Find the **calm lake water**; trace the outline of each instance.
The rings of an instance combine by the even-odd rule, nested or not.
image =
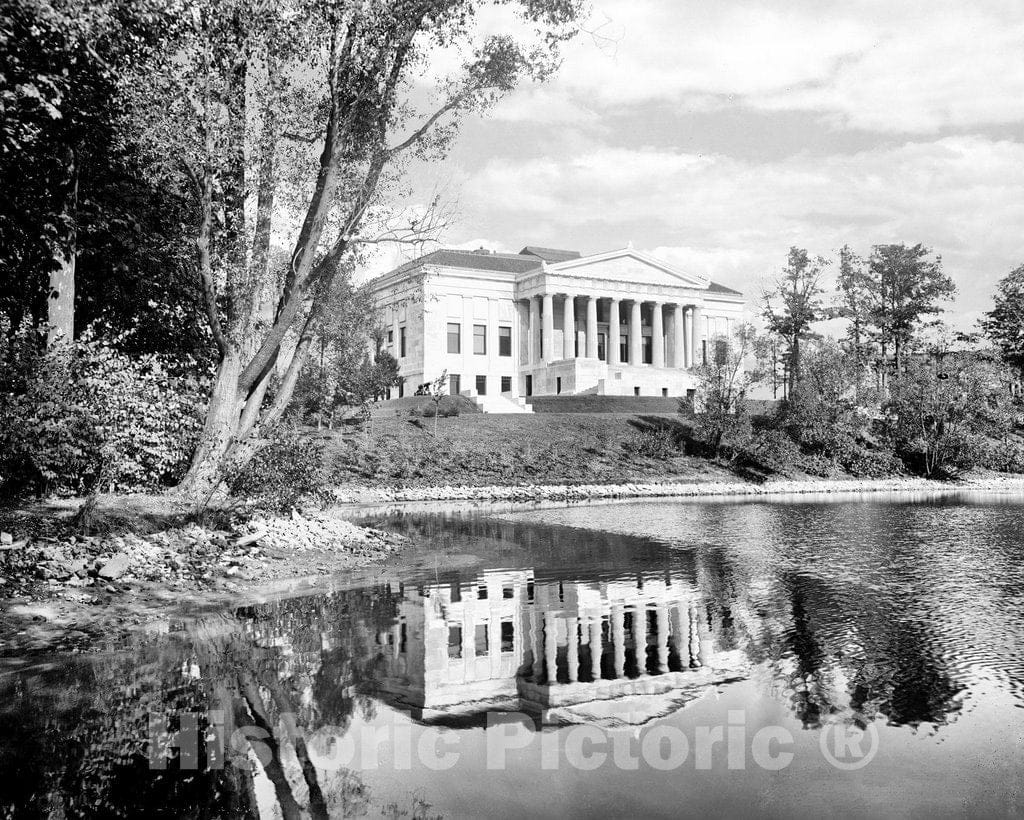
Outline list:
[[[507,513],[381,514],[376,521],[423,543],[408,558],[414,569],[378,571],[319,594],[173,620],[166,628],[88,654],[44,659],[0,677],[0,816],[194,817],[461,816],[987,817],[1024,815],[1024,501],[1007,497],[960,496],[944,498],[615,503]]]

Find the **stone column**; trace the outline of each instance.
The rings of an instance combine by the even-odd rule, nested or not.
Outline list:
[[[528,354],[529,364],[534,365],[539,361],[540,353],[539,340],[540,322],[539,303],[537,297],[530,297],[529,302],[529,337]]]
[[[611,613],[611,635],[613,644],[614,662],[614,673],[616,678],[620,679],[625,677],[625,636],[623,611],[621,606],[614,606]]]
[[[616,366],[620,364],[620,351],[619,347],[620,327],[619,299],[611,299],[609,309],[609,334],[607,358],[610,365]]]
[[[576,354],[575,350],[576,334],[575,320],[574,297],[572,294],[567,294],[564,299],[563,308],[563,358],[568,359],[575,358]]]
[[[531,646],[532,676],[535,683],[539,682],[543,671],[540,634],[540,627],[537,616],[537,610],[531,606],[529,614],[529,619]]]
[[[694,366],[693,355],[693,340],[692,317],[692,306],[687,306],[684,310],[684,326],[683,331],[684,357],[684,366],[688,368]]]
[[[683,307],[679,304],[675,304],[673,308],[673,346],[674,350],[673,361],[673,367],[680,369],[687,366],[685,359],[685,337],[683,313]]]
[[[702,353],[703,321],[703,316],[702,309],[698,306],[693,306],[692,311],[692,358],[694,366],[698,366],[703,364]]]
[[[557,633],[554,613],[548,611],[545,615],[544,637],[545,643],[545,655],[546,675],[547,685],[553,685],[557,683]]]
[[[662,303],[656,302],[652,305],[653,309],[652,322],[652,367],[665,368],[665,350],[663,316],[663,307]]]
[[[657,606],[657,642],[658,664],[659,673],[666,673],[668,670],[669,646],[668,642],[669,620],[669,616],[667,604],[660,602]]]
[[[598,355],[598,339],[597,306],[597,298],[590,295],[587,299],[586,334],[586,358],[596,359]]]
[[[399,310],[397,302],[392,308],[392,339],[393,343],[391,352],[396,361],[400,361],[400,335]]]
[[[578,620],[574,616],[566,619],[567,641],[567,654],[568,678],[571,683],[578,681],[579,658],[579,645]]]
[[[591,655],[591,676],[595,681],[601,679],[602,638],[601,619],[599,614],[592,619],[590,626],[590,636],[589,643]]]
[[[689,636],[690,658],[690,665],[694,668],[703,666],[700,639],[700,630],[698,624],[698,613],[695,605],[691,604],[689,608],[689,620],[690,632]]]
[[[548,366],[554,358],[554,347],[553,294],[545,293],[542,298],[543,305],[542,312],[542,357]]]
[[[639,675],[646,675],[646,641],[647,617],[646,608],[642,605],[638,605],[634,611],[633,616],[633,632],[634,648]]]
[[[633,299],[631,306],[629,333],[629,365],[636,366],[642,363],[641,301]]]

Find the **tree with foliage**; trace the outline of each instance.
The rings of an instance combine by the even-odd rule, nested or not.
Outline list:
[[[993,309],[987,312],[981,322],[981,327],[986,335],[1000,351],[1004,360],[1024,376],[1024,265],[1021,265],[998,282]]]
[[[897,452],[910,466],[928,477],[950,478],[983,460],[987,437],[1001,436],[1011,424],[1009,415],[1004,412],[1010,399],[996,368],[971,358],[960,358],[939,364],[917,357],[910,358],[898,375],[888,408],[893,417],[892,432]]]
[[[746,397],[751,387],[761,379],[761,373],[751,366],[757,343],[757,335],[752,325],[744,324],[736,328],[732,336],[716,336],[711,341],[711,354],[706,362],[694,369],[697,382],[696,405],[696,433],[717,459],[727,452],[735,453],[749,435],[749,421],[746,405]]]
[[[870,336],[870,280],[866,272],[864,260],[853,252],[847,244],[839,252],[839,268],[837,276],[837,288],[839,299],[834,315],[848,320],[849,324],[847,331],[855,372],[854,388],[856,401],[860,402],[864,389],[864,375],[870,365],[873,347]]]
[[[903,371],[903,356],[921,325],[923,317],[934,316],[942,311],[939,302],[952,296],[957,290],[950,277],[943,272],[940,257],[929,259],[932,250],[920,244],[910,247],[904,244],[875,245],[869,260],[868,285],[870,296],[870,320],[877,332],[883,368],[883,383],[888,351],[890,344],[894,354],[894,370],[897,375]]]
[[[68,340],[92,325],[128,353],[206,353],[210,331],[195,325],[195,309],[202,304],[192,268],[194,254],[185,255],[182,226],[187,220],[180,196],[146,179],[116,96],[122,72],[156,37],[145,3],[129,4],[115,0],[43,2],[0,0],[0,107],[0,178],[14,180],[0,200],[0,309],[12,328],[21,328],[27,316],[32,325],[45,328],[51,346],[59,337]]]
[[[769,330],[783,339],[788,349],[791,392],[798,388],[801,376],[801,343],[811,335],[811,325],[825,317],[821,280],[824,270],[829,263],[822,257],[811,258],[805,249],[791,247],[787,264],[773,286],[763,297],[763,314]]]
[[[140,64],[126,95],[159,174],[189,185],[197,213],[196,256],[219,362],[202,438],[180,490],[196,498],[208,498],[222,480],[226,465],[250,459],[262,431],[275,424],[288,405],[323,316],[324,298],[340,268],[365,241],[399,234],[418,236],[431,227],[430,216],[418,211],[378,229],[390,196],[397,198],[404,166],[411,158],[432,159],[444,154],[462,118],[487,108],[524,78],[543,79],[557,67],[559,45],[576,32],[580,0],[524,0],[497,4],[520,18],[514,30],[530,32],[520,39],[508,33],[476,39],[476,17],[482,5],[470,0],[420,0],[353,2],[349,0],[227,0],[164,0],[167,46],[153,60]],[[436,83],[432,110],[417,117],[418,81],[429,74],[431,57],[443,49],[464,55],[460,70]],[[291,248],[283,270],[271,265],[271,237],[286,234]],[[267,388],[275,371],[281,374],[275,394],[268,398]],[[278,215],[284,210],[294,216],[295,231]],[[298,339],[294,346],[282,346],[290,336]]]
[[[789,402],[785,412],[785,424],[792,438],[807,450],[836,462],[845,461],[856,448],[858,440],[864,435],[869,419],[859,411],[856,398],[856,386],[859,375],[857,363],[851,352],[832,339],[819,341],[805,352],[802,387]]]

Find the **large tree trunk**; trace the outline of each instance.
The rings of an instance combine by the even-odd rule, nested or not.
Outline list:
[[[229,347],[218,368],[205,418],[204,426],[188,472],[178,487],[183,493],[201,502],[207,502],[224,478],[225,457],[237,435],[243,403],[239,394],[239,376],[242,368],[241,353],[234,347]]]
[[[78,179],[77,156],[73,149],[67,148],[65,160],[65,174],[60,187],[61,209],[61,220],[65,227],[65,236],[54,249],[54,264],[50,275],[47,304],[48,318],[47,344],[51,347],[61,341],[71,342],[74,337],[75,272],[77,251],[77,225]]]

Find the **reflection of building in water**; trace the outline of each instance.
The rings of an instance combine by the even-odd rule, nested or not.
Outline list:
[[[530,571],[487,571],[474,582],[432,585],[408,592],[388,637],[384,675],[378,680],[382,693],[426,720],[471,716],[492,708],[546,713],[551,720],[644,720],[677,708],[712,684],[741,676],[746,668],[740,652],[722,647],[695,585],[683,578],[651,573],[588,582],[535,579]]]

